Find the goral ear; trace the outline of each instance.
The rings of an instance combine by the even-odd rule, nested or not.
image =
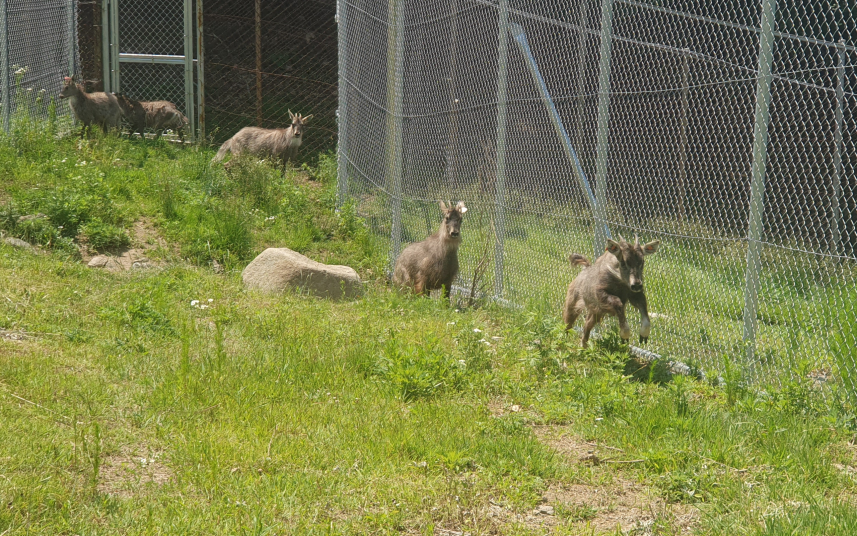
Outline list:
[[[440,200],[442,201],[439,201],[439,208],[445,213],[449,211],[449,209],[444,201]]]
[[[620,259],[622,258],[621,249],[619,243],[613,240],[608,238],[606,244],[605,251],[612,254]]]
[[[644,255],[649,255],[657,252],[660,242],[660,241],[656,240],[645,244],[641,247]]]
[[[456,205],[455,209],[462,215],[468,211],[466,210],[468,210],[463,201],[459,201]]]

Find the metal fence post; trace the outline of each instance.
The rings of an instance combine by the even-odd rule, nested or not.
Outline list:
[[[77,48],[76,29],[76,12],[75,8],[76,0],[67,0],[67,39],[69,50],[69,63],[68,68],[70,77],[76,72],[76,52]]]
[[[776,13],[776,0],[762,0],[762,10],[759,52],[759,66],[756,95],[752,172],[748,227],[748,247],[744,299],[743,337],[746,347],[747,366],[752,368],[754,360],[758,312],[758,295],[760,280],[762,237],[764,229],[765,177],[766,170],[769,112],[774,38],[773,31]]]
[[[101,16],[102,46],[102,66],[103,76],[102,85],[105,92],[110,91],[112,87],[112,71],[111,50],[110,41],[111,43],[110,22],[110,0],[102,0],[101,5],[102,9]]]
[[[500,0],[498,18],[498,55],[497,100],[496,166],[495,211],[494,219],[495,233],[495,251],[494,255],[495,271],[494,289],[496,298],[502,298],[504,293],[505,217],[506,189],[507,125],[508,101],[508,57],[509,23],[508,0]]]
[[[203,143],[205,140],[205,87],[204,64],[204,17],[203,0],[197,0],[197,88],[198,100],[197,107],[199,139]]]
[[[831,244],[829,248],[830,253],[836,255],[840,254],[841,232],[841,178],[842,170],[843,118],[844,92],[846,51],[844,39],[840,39],[837,45],[839,60],[837,71],[836,105],[834,138],[835,143],[833,181],[833,189],[831,206],[832,210],[830,225],[831,231]]]
[[[402,233],[401,211],[402,207],[402,194],[403,98],[402,94],[404,18],[404,0],[388,0],[387,100],[388,106],[389,122],[387,150],[388,156],[387,183],[391,185],[392,209],[390,264],[392,268],[401,249]]]
[[[613,0],[603,0],[602,7],[601,36],[599,63],[599,93],[596,144],[596,191],[594,251],[594,258],[600,256],[608,238],[606,229],[607,221],[606,211],[607,193],[607,175],[609,131],[609,116],[611,81],[612,30]]]
[[[681,104],[681,111],[679,161],[679,196],[677,212],[680,221],[684,221],[686,217],[685,199],[686,195],[687,163],[687,135],[689,103],[689,49],[685,48],[682,52],[682,81]]]
[[[194,88],[194,49],[193,44],[194,38],[193,23],[194,19],[193,0],[184,0],[184,70],[186,111],[189,123],[190,135],[192,141],[196,141],[196,118],[194,112],[195,107]]]
[[[121,92],[121,82],[119,60],[120,49],[119,48],[119,4],[120,0],[111,0],[111,14],[110,18],[111,22],[110,26],[111,36],[110,44],[111,50],[111,70],[112,92]]]
[[[337,146],[337,188],[336,207],[338,211],[344,204],[348,194],[348,177],[347,168],[348,164],[347,141],[347,100],[348,88],[347,70],[348,64],[347,33],[347,0],[338,0],[336,19],[338,26],[338,104],[337,117],[338,123]]]
[[[8,17],[8,0],[0,0],[0,87],[2,102],[2,128],[5,133],[9,134],[11,111],[11,80],[10,47]]]
[[[256,110],[257,126],[261,128],[263,120],[262,90],[261,51],[261,0],[255,0],[255,42],[256,64]]]

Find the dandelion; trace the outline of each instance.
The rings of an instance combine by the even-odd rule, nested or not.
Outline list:
[[[475,333],[482,333],[482,330],[478,329],[479,328],[474,328],[473,331]]]
[[[210,303],[211,303],[215,300],[209,298],[207,301]]]
[[[199,304],[199,300],[192,300],[190,303],[190,305],[195,307],[196,306]]]

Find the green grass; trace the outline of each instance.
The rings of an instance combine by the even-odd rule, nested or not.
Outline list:
[[[535,282],[551,298],[520,310],[461,307],[395,292],[384,282],[386,244],[359,215],[358,203],[333,211],[335,164],[331,156],[320,156],[318,165],[280,175],[274,168],[249,160],[237,163],[231,176],[208,164],[213,150],[99,136],[82,142],[29,132],[0,140],[0,229],[42,245],[36,252],[0,245],[0,534],[451,534],[617,534],[605,520],[620,515],[631,534],[853,534],[855,523],[855,405],[845,388],[820,391],[803,372],[772,386],[749,384],[738,353],[726,349],[718,356],[723,384],[642,371],[612,330],[586,353],[561,326],[552,281]],[[321,261],[354,265],[368,285],[357,301],[331,302],[293,293],[273,297],[246,290],[239,272],[253,256],[268,246],[288,246]],[[80,262],[77,246],[101,240],[109,250],[124,233],[135,246],[134,222],[148,221],[168,245],[149,251],[159,268],[113,273],[90,269]],[[709,314],[733,319],[736,306],[727,261],[716,276],[705,276],[688,249],[676,260],[663,254],[658,262],[723,291]],[[551,238],[510,239],[510,253],[524,255],[524,245],[551,258],[564,252]],[[669,300],[669,279],[649,272],[648,284],[656,301]],[[618,490],[639,489],[636,508],[623,503]],[[531,514],[544,501],[555,508],[552,516]],[[583,235],[555,228],[585,247]],[[223,275],[210,269],[213,259],[226,266]]]

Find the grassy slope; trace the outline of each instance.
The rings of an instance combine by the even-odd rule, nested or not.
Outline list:
[[[649,521],[637,534],[676,534],[683,529],[704,534],[853,534],[856,526],[852,408],[835,394],[823,399],[803,380],[760,393],[745,391],[738,370],[726,375],[725,388],[686,378],[665,384],[627,379],[627,352],[610,337],[585,354],[562,331],[556,311],[457,310],[439,302],[399,295],[375,280],[383,265],[372,238],[348,209],[339,217],[332,212],[333,171],[327,158],[316,168],[281,179],[267,167],[244,162],[233,179],[206,166],[211,151],[113,139],[55,141],[33,135],[0,142],[0,188],[7,232],[39,238],[52,251],[41,255],[0,245],[0,330],[27,335],[25,341],[0,340],[0,534],[450,534],[443,529],[482,534],[590,534],[618,505],[570,500],[569,490],[585,487],[612,491],[632,485],[648,491],[634,516]],[[361,301],[334,303],[298,295],[264,296],[241,288],[239,272],[248,259],[268,245],[289,245],[321,260],[353,264],[370,283]],[[74,255],[73,241],[115,237],[142,216],[153,222],[174,246],[153,253],[163,268],[114,274],[86,269]],[[38,229],[22,228],[12,216],[40,212],[51,217]],[[545,497],[555,508],[555,516],[527,516]],[[591,448],[602,464],[569,453],[569,444]],[[224,276],[212,273],[210,259],[226,264]]]

